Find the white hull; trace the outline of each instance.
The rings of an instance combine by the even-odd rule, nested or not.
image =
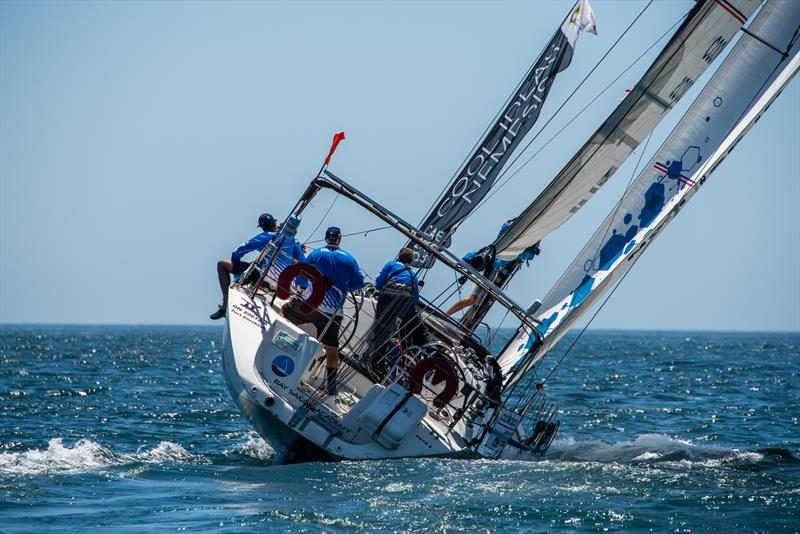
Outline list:
[[[362,415],[383,389],[361,374],[351,372],[344,362],[340,366],[340,373],[347,371],[354,376],[342,388],[348,401],[346,409],[333,410],[318,401],[318,388],[324,375],[323,365],[316,360],[323,354],[319,342],[305,331],[286,320],[276,310],[282,302],[277,300],[274,307],[270,305],[271,295],[261,294],[252,300],[238,288],[231,287],[223,347],[223,367],[227,385],[238,406],[259,434],[284,455],[284,461],[315,459],[342,459],[359,460],[410,457],[474,455],[467,446],[468,431],[463,420],[457,421],[449,431],[450,421],[446,420],[426,403],[425,415],[402,437],[383,435],[390,431],[389,425],[371,432]],[[294,355],[273,341],[280,331],[297,341],[299,348]],[[363,312],[358,331],[365,331],[370,327]],[[287,355],[293,363],[276,370],[275,362],[285,362]],[[364,299],[364,308],[375,305],[371,299]],[[411,400],[422,405],[422,401],[415,396]]]

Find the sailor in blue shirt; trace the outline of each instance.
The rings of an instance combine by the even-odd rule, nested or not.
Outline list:
[[[473,305],[482,294],[484,291],[475,285],[472,291],[466,298],[460,300],[454,304],[447,310],[447,314],[451,315],[465,308]],[[506,263],[506,262],[495,258],[489,277]],[[501,227],[496,237],[498,237],[504,233],[513,223],[515,219],[509,219]],[[466,253],[462,260],[468,263],[475,257],[478,255],[478,251]]]
[[[329,281],[330,285],[317,309],[308,314],[303,313],[299,310],[300,300],[294,299],[283,306],[282,310],[285,317],[294,323],[300,325],[310,323],[316,327],[318,339],[322,342],[326,358],[327,378],[326,392],[335,399],[337,389],[336,373],[339,362],[338,336],[343,314],[343,306],[348,292],[357,290],[363,287],[364,279],[356,259],[340,247],[341,231],[339,227],[329,227],[325,235],[326,245],[310,252],[306,258],[306,263],[312,265]],[[297,278],[298,285],[304,285],[304,280]]]
[[[428,342],[427,332],[415,308],[419,295],[419,282],[415,273],[411,270],[410,265],[413,259],[413,251],[409,248],[404,248],[399,251],[397,260],[386,263],[376,278],[375,287],[379,291],[376,312],[376,316],[369,348],[370,367],[378,379],[383,379],[394,364],[401,347],[409,345],[423,345]],[[400,319],[398,327],[396,319]]]
[[[255,251],[260,251],[276,236],[277,226],[276,220],[270,213],[264,213],[259,217],[258,224],[262,232],[243,243],[232,252],[230,260],[220,260],[217,265],[218,278],[223,298],[222,302],[217,311],[210,315],[211,320],[216,320],[225,316],[228,296],[228,290],[231,280],[231,274],[239,276],[250,266],[249,262],[240,260],[245,254]],[[276,246],[281,246],[272,262],[266,278],[271,286],[275,285],[280,272],[293,262],[305,262],[301,247],[294,238],[284,238],[279,237]],[[272,254],[267,254],[259,265],[262,269],[268,264]]]

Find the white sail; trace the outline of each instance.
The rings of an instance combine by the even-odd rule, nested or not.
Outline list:
[[[514,223],[494,244],[498,259],[512,260],[529,247],[538,242],[569,219],[603,186],[632,152],[652,131],[666,114],[680,99],[731,40],[759,4],[760,0],[706,0],[697,4],[683,24],[641,79],[593,135]]]
[[[723,64],[658,151],[560,280],[545,298],[538,319],[541,323],[539,329],[544,336],[544,345],[537,351],[535,360],[540,359],[599,297],[629,270],[638,256],[692,196],[791,79],[798,69],[800,11],[795,0],[769,0]],[[531,342],[526,332],[521,332],[499,359],[503,371],[509,370],[524,357],[524,350]]]

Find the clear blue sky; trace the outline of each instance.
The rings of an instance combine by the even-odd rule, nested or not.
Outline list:
[[[320,166],[335,130],[348,133],[330,169],[415,224],[419,221],[569,9],[568,2],[417,3],[27,2],[3,1],[0,10],[0,323],[206,324],[219,299],[214,263],[255,232],[258,214],[267,210],[282,218]],[[800,88],[796,79],[642,259],[592,325],[609,328],[800,330]],[[652,52],[467,222],[454,241],[452,250],[459,254],[488,242],[504,219],[519,213],[594,130],[653,59]],[[544,295],[605,216],[631,176],[639,152],[577,216],[542,243],[544,253],[512,284],[513,297],[524,304]],[[558,79],[538,125],[542,125],[641,9],[645,1],[594,1],[600,36],[581,36],[573,63]],[[692,0],[655,3],[621,46],[550,126],[560,126],[692,6]],[[342,242],[373,276],[404,242],[400,237],[380,232]],[[379,225],[339,202],[323,226],[337,223],[347,232]],[[331,200],[321,195],[299,234],[306,238]],[[649,149],[656,148],[678,118],[679,108],[654,135]],[[699,82],[681,103],[683,110],[699,92]]]

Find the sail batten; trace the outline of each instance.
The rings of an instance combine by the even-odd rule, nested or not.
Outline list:
[[[580,210],[589,200],[613,175],[631,153],[655,128],[666,114],[683,96],[729,43],[749,15],[753,13],[759,4],[759,0],[703,0],[694,7],[684,22],[647,71],[599,128],[530,205],[523,212],[509,229],[495,241],[494,246],[499,259],[512,260],[528,247],[540,241]]]
[[[601,296],[623,278],[638,258],[667,224],[673,219],[760,116],[798,70],[800,43],[796,38],[800,27],[800,12],[792,0],[769,0],[750,26],[750,32],[761,39],[746,35],[742,37],[678,124],[629,188],[562,277],[545,298],[537,319],[544,342],[533,357],[524,362],[528,366],[540,359]],[[520,330],[515,340],[498,359],[504,371],[521,363],[525,355],[522,349],[531,342],[527,332]]]

